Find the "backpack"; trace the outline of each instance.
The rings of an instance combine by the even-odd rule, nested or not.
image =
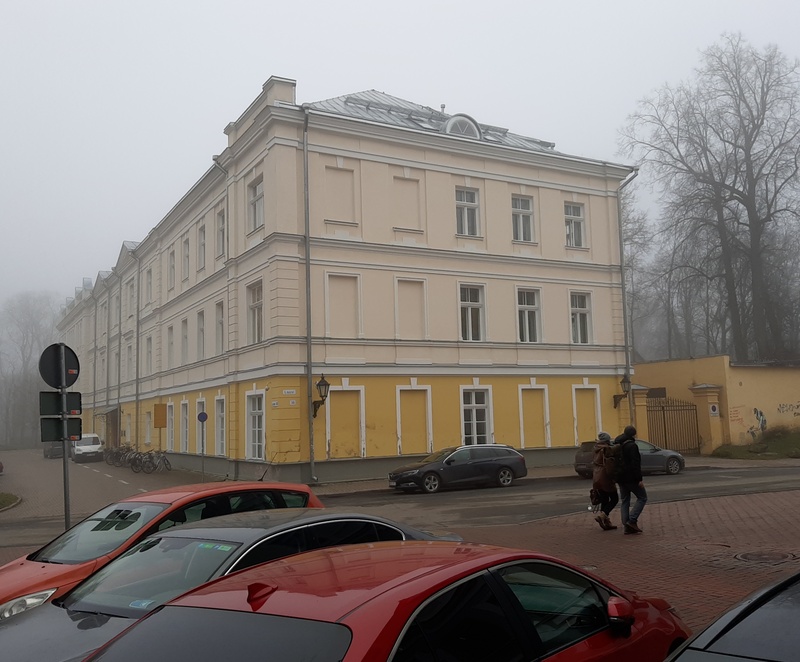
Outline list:
[[[604,469],[611,480],[618,482],[620,478],[625,472],[625,462],[622,450],[622,444],[616,443],[605,449],[604,456]]]

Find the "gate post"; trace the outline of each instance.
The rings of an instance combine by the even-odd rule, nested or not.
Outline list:
[[[649,389],[638,385],[633,385],[631,392],[633,396],[635,415],[632,417],[633,423],[637,430],[637,437],[641,439],[650,439],[647,410],[647,396]]]
[[[713,450],[722,445],[724,440],[719,401],[719,395],[722,387],[717,385],[707,383],[689,387],[694,396],[697,407],[697,417],[701,440],[700,455],[710,455]]]

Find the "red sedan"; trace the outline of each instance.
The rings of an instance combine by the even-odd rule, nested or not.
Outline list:
[[[225,481],[172,487],[135,495],[105,507],[74,526],[39,550],[0,567],[0,620],[37,606],[61,595],[98,569],[150,534],[180,524],[229,513],[274,508],[299,507],[324,507],[308,486],[299,484]]]
[[[465,543],[434,542],[387,542],[318,550],[247,569],[209,583],[178,598],[133,625],[86,661],[139,662],[143,659],[202,662],[224,660],[298,662],[312,659],[318,662],[516,662],[546,660],[553,662],[660,662],[691,633],[664,600],[642,598],[557,559],[532,552]]]

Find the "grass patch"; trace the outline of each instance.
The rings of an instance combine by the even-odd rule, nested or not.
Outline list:
[[[4,508],[11,505],[17,501],[18,497],[15,495],[0,492],[0,509]]]
[[[794,428],[777,427],[765,431],[754,444],[743,445],[724,445],[719,447],[712,452],[712,457],[738,459],[765,459],[800,458],[800,430]]]

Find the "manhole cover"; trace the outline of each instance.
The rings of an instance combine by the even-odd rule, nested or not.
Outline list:
[[[775,563],[788,560],[794,558],[793,554],[784,552],[768,551],[761,551],[757,552],[746,552],[735,555],[735,558],[743,561],[765,563]]]

